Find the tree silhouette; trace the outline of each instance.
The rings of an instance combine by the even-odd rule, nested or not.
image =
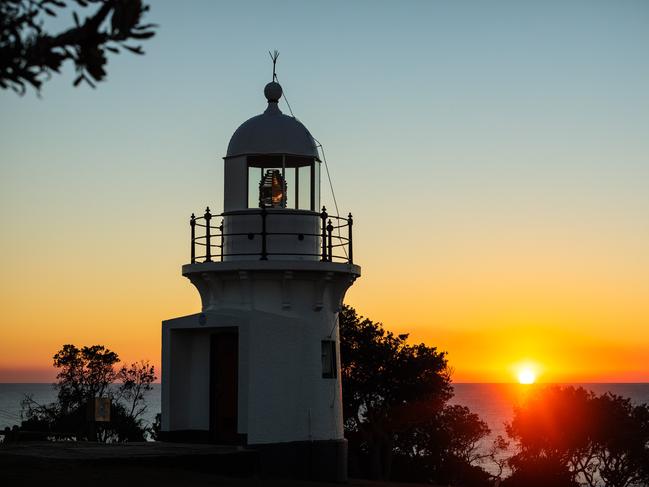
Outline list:
[[[447,405],[442,409],[422,422],[397,435],[397,453],[393,469],[400,480],[424,482],[447,485],[468,486],[493,486],[492,477],[481,467],[481,463],[491,462],[499,450],[485,448],[481,443],[490,433],[489,426],[467,407],[459,405]]]
[[[139,55],[144,53],[140,45],[130,44],[153,37],[156,25],[142,23],[142,16],[150,8],[139,0],[76,0],[68,2],[61,0],[0,0],[0,87],[24,94],[28,84],[38,91],[44,81],[50,78],[53,72],[59,73],[62,65],[68,59],[74,63],[77,74],[74,85],[84,82],[94,87],[94,83],[103,80],[106,74],[107,52],[119,53],[122,48]],[[71,10],[74,26],[56,34],[46,33],[45,22],[48,17],[54,17],[66,10]],[[83,13],[95,7],[94,11],[82,21],[76,7]]]
[[[386,332],[380,324],[359,316],[353,308],[344,307],[339,316],[341,348],[344,418],[348,437],[357,438],[367,445],[370,461],[371,477],[389,479],[396,432],[406,430],[418,423],[425,421],[438,412],[452,395],[449,371],[445,354],[423,344],[407,345],[407,335],[395,335],[391,332]]]
[[[66,344],[53,356],[54,366],[60,369],[57,375],[58,381],[55,386],[58,391],[58,402],[63,412],[66,413],[88,403],[92,399],[96,397],[103,397],[111,384],[115,381],[117,374],[113,367],[120,360],[117,354],[100,345],[79,348],[70,344]]]
[[[550,387],[539,391],[522,406],[516,409],[513,420],[507,427],[508,435],[518,443],[519,451],[509,460],[514,474],[503,484],[509,486],[530,485],[530,478],[536,478],[540,485],[581,485],[591,487],[605,486],[610,487],[644,486],[649,484],[649,405],[632,405],[629,399],[608,393],[598,396],[582,388],[568,387]]]
[[[128,366],[123,366],[117,373],[117,379],[121,384],[117,391],[116,400],[123,402],[126,405],[128,414],[131,418],[138,419],[146,411],[147,405],[144,398],[144,394],[152,389],[152,383],[156,380],[154,367],[144,360],[137,363],[133,363]]]
[[[54,356],[54,366],[60,369],[57,375],[57,381],[54,385],[58,392],[56,403],[41,405],[28,396],[23,400],[23,414],[25,418],[22,425],[22,430],[43,431],[56,438],[75,438],[79,440],[85,439],[91,441],[144,441],[148,429],[140,419],[147,407],[143,394],[152,389],[151,385],[156,378],[154,368],[146,361],[132,364],[116,370],[115,366],[119,361],[118,354],[100,345],[79,348],[74,345],[66,344]],[[109,398],[110,402],[110,422],[94,423],[88,416],[93,412],[94,402],[97,397]]]
[[[344,306],[339,317],[340,329],[344,416],[346,435],[350,444],[350,464],[355,474],[374,478],[416,481],[468,481],[471,476],[472,485],[485,485],[489,477],[483,470],[471,465],[482,456],[477,453],[478,442],[490,433],[487,425],[465,407],[446,405],[453,394],[446,354],[424,344],[408,344],[408,334],[397,335],[385,330],[381,324],[359,316],[353,308]]]

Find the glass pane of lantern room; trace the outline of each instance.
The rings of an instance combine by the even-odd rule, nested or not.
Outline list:
[[[296,208],[295,204],[296,200],[296,183],[295,178],[296,172],[295,168],[289,167],[285,169],[285,185],[286,189],[285,198],[285,208]]]
[[[321,207],[321,200],[320,202],[321,194],[321,164],[318,160],[313,162],[314,172],[314,206],[313,211],[320,211]]]
[[[248,167],[248,208],[260,208],[259,191],[259,186],[264,174],[264,169],[257,167]]]
[[[304,166],[297,168],[299,181],[298,182],[298,209],[307,210],[311,210],[311,166]]]

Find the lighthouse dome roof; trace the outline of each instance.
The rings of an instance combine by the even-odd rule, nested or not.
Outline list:
[[[251,118],[239,126],[230,139],[227,151],[227,157],[255,154],[283,154],[307,157],[313,157],[319,161],[319,157],[315,141],[306,127],[294,117],[283,114],[277,104],[282,94],[281,86],[274,81],[266,85],[264,93],[268,101],[268,108],[261,114]]]

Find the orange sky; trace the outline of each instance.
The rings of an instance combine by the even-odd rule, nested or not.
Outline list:
[[[647,363],[649,303],[645,298],[649,293],[648,278],[636,270],[648,267],[645,254],[638,244],[612,254],[595,243],[584,249],[579,242],[540,242],[511,234],[506,238],[485,235],[479,243],[421,232],[423,238],[411,241],[411,231],[391,240],[396,249],[411,246],[411,252],[388,256],[389,243],[372,245],[372,223],[357,217],[355,254],[364,271],[346,299],[363,314],[383,322],[389,328],[448,351],[455,381],[512,381],[515,364],[528,360],[540,365],[542,381],[647,381],[649,376]],[[147,359],[160,364],[160,320],[199,311],[198,293],[180,274],[180,266],[186,259],[187,228],[183,219],[165,221],[170,238],[147,253],[148,232],[131,225],[122,237],[107,244],[100,225],[89,226],[72,241],[61,238],[39,253],[35,240],[27,239],[23,248],[14,249],[26,258],[4,262],[2,293],[3,326],[0,337],[0,381],[48,381],[52,379],[51,356],[63,343],[103,344],[118,352],[125,361]],[[61,237],[74,229],[63,224]],[[43,232],[55,231],[44,224]],[[424,234],[432,243],[426,248]]]

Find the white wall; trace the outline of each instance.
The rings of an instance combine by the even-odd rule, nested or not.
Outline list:
[[[275,253],[292,255],[268,255],[268,260],[319,261],[321,256],[321,221],[320,214],[304,210],[278,209],[267,209],[266,228],[266,233],[289,233],[293,235],[267,235],[267,252],[271,254]],[[253,239],[249,239],[247,235],[236,235],[225,238],[224,250],[225,256],[223,261],[259,260],[262,247],[262,240],[260,235],[254,235],[262,231],[262,217],[259,208],[249,210],[226,215],[224,219],[224,234],[238,233],[253,234]],[[234,253],[239,254],[243,253],[256,254],[251,256],[240,255],[226,256]],[[298,239],[298,234],[302,234],[302,240]]]
[[[339,353],[337,349],[338,373],[336,378],[322,378],[321,340],[338,339],[336,316],[346,290],[360,270],[330,263],[304,263],[305,269],[295,268],[291,271],[272,269],[280,264],[256,262],[256,269],[232,267],[234,263],[197,264],[184,269],[184,273],[203,288],[202,295],[210,297],[204,304],[205,325],[201,325],[196,314],[163,323],[163,430],[209,429],[209,334],[219,327],[236,326],[239,331],[239,367],[238,432],[247,434],[249,444],[315,440],[343,439]],[[313,269],[328,269],[324,273]]]

